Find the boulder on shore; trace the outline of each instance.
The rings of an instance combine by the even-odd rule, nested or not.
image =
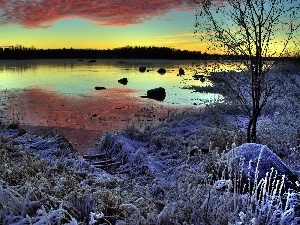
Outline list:
[[[95,89],[96,90],[103,90],[107,88],[103,87],[100,87],[96,86]]]
[[[165,99],[166,95],[165,89],[161,87],[153,89],[151,89],[147,91],[147,97],[155,100],[162,101]]]
[[[124,85],[127,85],[128,81],[128,79],[126,78],[121,78],[123,79],[119,79],[118,82]]]
[[[166,73],[166,69],[162,68],[160,68],[157,72],[160,74],[165,74]]]
[[[252,143],[248,143],[240,146],[229,151],[223,158],[223,162],[229,162],[229,166],[224,164],[221,168],[225,171],[220,171],[228,177],[226,178],[230,178],[236,177],[236,175],[240,176],[239,180],[240,184],[240,189],[245,189],[240,191],[245,193],[253,190],[253,187],[267,177],[269,190],[265,190],[273,193],[272,187],[272,183],[280,182],[278,183],[284,182],[284,190],[281,191],[286,191],[289,189],[293,189],[300,192],[300,187],[298,186],[299,180],[296,174],[291,171],[274,152],[271,151],[267,146],[259,144]],[[228,168],[231,168],[229,173]],[[277,194],[283,194],[277,192]],[[260,185],[259,189],[262,188]]]

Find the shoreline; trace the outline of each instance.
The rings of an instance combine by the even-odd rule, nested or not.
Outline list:
[[[133,126],[141,131],[146,127],[160,124],[172,113],[187,110],[200,109],[200,107],[190,106],[192,107],[182,106],[167,106],[160,102],[154,100],[138,98],[131,95],[133,91],[121,89],[113,89],[98,93],[94,96],[89,96],[78,98],[68,96],[64,96],[54,92],[48,92],[41,89],[33,89],[29,90],[23,90],[2,92],[1,101],[1,110],[5,119],[9,123],[18,123],[20,127],[30,133],[44,134],[51,133],[63,134],[77,152],[83,152],[87,149],[95,148],[97,143],[103,134],[122,130],[128,126]]]

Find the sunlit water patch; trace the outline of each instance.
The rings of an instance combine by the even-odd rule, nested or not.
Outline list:
[[[94,87],[99,86],[107,88],[123,88],[135,91],[135,96],[142,96],[147,94],[147,90],[159,87],[165,88],[166,92],[166,97],[163,103],[167,105],[181,105],[202,104],[217,97],[212,94],[195,93],[183,88],[190,85],[206,85],[205,80],[203,83],[198,80],[194,80],[192,76],[194,72],[190,69],[192,65],[192,61],[144,60],[131,60],[127,61],[109,60],[98,60],[94,63],[88,63],[88,60],[81,61],[73,60],[31,60],[27,61],[0,61],[0,81],[1,79],[0,89],[15,89],[40,88],[46,91],[47,89],[57,91],[58,93],[78,96],[87,94],[89,95],[94,93]],[[128,85],[123,85],[117,82],[122,78],[128,78]],[[178,76],[179,68],[183,68],[186,75]],[[166,68],[166,73],[162,75],[157,72],[161,68]],[[138,67],[146,67],[146,72],[140,72]]]

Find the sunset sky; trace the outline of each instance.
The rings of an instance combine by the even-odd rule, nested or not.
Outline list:
[[[28,47],[33,46],[37,48],[81,48],[104,49],[122,47],[127,45],[134,46],[162,46],[190,50],[205,51],[205,44],[201,43],[198,38],[194,36],[195,4],[193,0],[154,0],[150,1],[134,0],[54,0],[33,0],[29,1],[23,0],[18,1],[12,0],[0,0],[0,46],[21,45]]]

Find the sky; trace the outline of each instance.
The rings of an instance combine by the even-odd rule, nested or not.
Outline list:
[[[0,0],[0,46],[22,45],[26,47],[31,47],[47,49],[64,48],[74,48],[109,49],[127,46],[162,46],[185,50],[205,51],[206,45],[200,42],[199,38],[194,36],[195,5],[194,0],[120,0]]]

